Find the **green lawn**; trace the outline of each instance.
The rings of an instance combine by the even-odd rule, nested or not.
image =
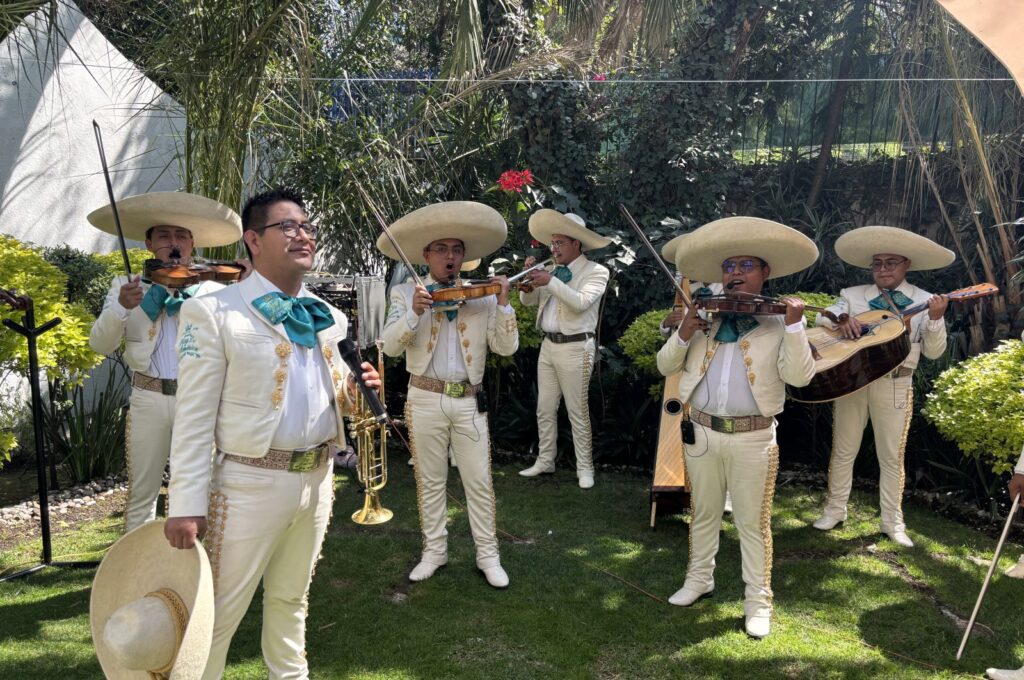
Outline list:
[[[716,595],[687,610],[663,602],[683,582],[688,536],[682,516],[662,517],[656,532],[648,528],[647,478],[601,473],[593,490],[581,492],[569,470],[538,480],[524,480],[511,465],[497,467],[495,477],[504,564],[513,582],[507,591],[492,590],[476,570],[465,511],[453,504],[450,514],[450,564],[425,583],[410,585],[406,578],[421,549],[411,474],[401,458],[392,465],[392,481],[384,493],[384,504],[395,511],[395,519],[382,527],[362,528],[348,520],[359,504],[352,481],[339,477],[335,516],[310,595],[309,648],[313,677],[381,679],[492,678],[902,678],[979,676],[987,666],[1017,667],[1024,656],[1024,626],[1020,614],[1024,583],[997,576],[979,618],[992,632],[974,636],[961,663],[953,661],[961,633],[940,606],[967,619],[986,569],[966,559],[972,555],[991,557],[994,540],[912,507],[907,518],[918,547],[906,552],[878,536],[875,498],[855,492],[850,520],[842,529],[825,535],[808,527],[823,497],[820,490],[781,488],[775,505],[775,633],[764,641],[749,640],[742,630],[742,589],[736,531],[727,520],[718,562]],[[51,570],[0,586],[0,678],[99,678],[88,627],[88,597],[93,570]],[[260,655],[258,606],[252,610],[235,638],[227,678],[266,678]],[[121,522],[114,517],[55,543],[55,556],[91,550],[116,536]],[[0,568],[32,557],[22,551],[0,555]],[[1019,546],[1007,548],[1005,566],[1018,557]],[[450,489],[462,496],[454,473]]]

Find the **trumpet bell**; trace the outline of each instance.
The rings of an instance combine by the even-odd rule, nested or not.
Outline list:
[[[377,525],[385,523],[393,518],[393,512],[389,509],[383,507],[378,493],[364,493],[364,507],[352,514],[352,520],[356,523],[362,525]]]

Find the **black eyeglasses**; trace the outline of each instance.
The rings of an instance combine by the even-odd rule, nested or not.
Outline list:
[[[279,228],[284,235],[290,239],[294,239],[298,237],[300,229],[304,231],[309,239],[315,240],[319,231],[319,226],[309,222],[299,222],[292,220],[283,220],[283,221],[256,228],[254,231],[261,232],[270,228]]]
[[[891,259],[881,260],[873,260],[871,263],[871,269],[874,271],[890,270],[891,271],[896,269],[901,264],[907,261],[907,258],[902,258],[898,260]]]
[[[461,245],[455,245],[450,247],[444,244],[438,244],[427,249],[429,251],[443,257],[447,256],[450,252],[453,256],[465,255],[465,248]]]
[[[754,269],[763,267],[764,263],[759,260],[745,259],[740,261],[728,260],[724,261],[721,266],[723,273],[730,274],[735,273],[738,269],[744,273],[751,273]]]

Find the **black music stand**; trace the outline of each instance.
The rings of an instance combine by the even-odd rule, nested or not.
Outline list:
[[[23,325],[8,319],[3,319],[3,325],[25,337],[28,343],[29,365],[29,380],[31,391],[31,405],[36,455],[42,546],[42,562],[32,567],[0,577],[0,582],[26,576],[48,567],[88,568],[97,566],[99,562],[54,562],[52,558],[52,548],[48,501],[43,426],[43,407],[38,374],[37,337],[50,330],[61,322],[61,318],[55,318],[36,328],[35,324],[33,300],[26,296],[17,296],[0,288],[0,303],[4,303],[19,311],[24,311]]]

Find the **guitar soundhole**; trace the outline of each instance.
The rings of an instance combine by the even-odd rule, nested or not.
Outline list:
[[[664,403],[663,407],[666,413],[670,415],[677,415],[681,413],[682,409],[682,402],[678,399],[669,399]]]

